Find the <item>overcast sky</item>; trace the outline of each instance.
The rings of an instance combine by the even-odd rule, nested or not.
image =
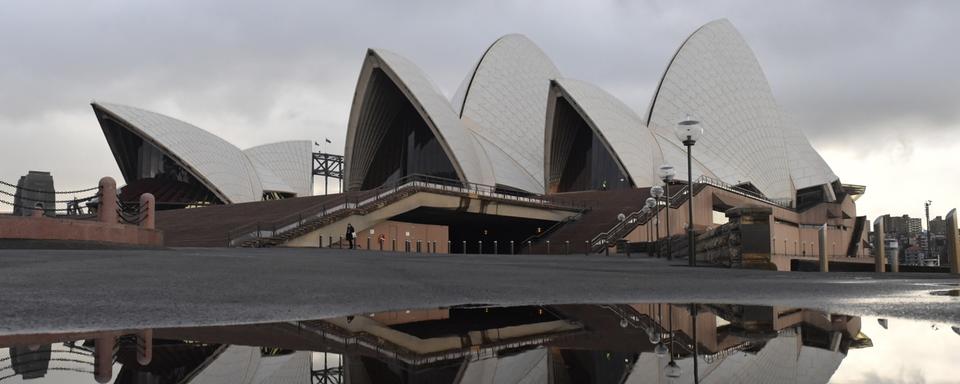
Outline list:
[[[0,12],[0,146],[0,180],[13,182],[28,170],[52,170],[59,189],[91,186],[104,174],[123,180],[88,103],[93,99],[141,107],[179,118],[210,131],[243,148],[279,140],[331,138],[327,150],[342,153],[350,102],[365,49],[372,46],[398,52],[417,63],[450,96],[488,45],[505,33],[523,33],[541,46],[566,76],[596,83],[641,112],[645,110],[668,59],[689,33],[710,20],[727,17],[742,33],[755,52],[783,109],[797,122],[844,183],[867,184],[867,194],[858,201],[858,211],[871,217],[885,213],[921,215],[923,200],[933,199],[932,216],[960,205],[960,173],[956,166],[960,149],[960,52],[957,48],[959,2],[810,1],[794,2],[751,1],[703,2],[651,1],[295,1],[273,2],[217,1],[5,1]]]

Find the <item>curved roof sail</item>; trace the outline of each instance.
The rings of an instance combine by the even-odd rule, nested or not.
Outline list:
[[[358,189],[362,187],[388,130],[400,124],[394,121],[401,112],[388,103],[382,100],[391,96],[385,90],[391,87],[397,88],[416,111],[422,121],[430,130],[461,181],[491,185],[495,182],[490,164],[482,149],[462,123],[448,101],[437,88],[416,65],[399,55],[385,50],[371,49],[367,53],[361,72],[350,115],[345,150],[345,176],[347,189]],[[391,84],[382,85],[383,77]],[[387,144],[400,146],[400,143]]]
[[[542,50],[524,35],[510,34],[500,38],[489,47],[453,98],[462,118],[473,131],[487,142],[495,146],[519,166],[525,175],[496,175],[498,180],[505,179],[512,180],[527,179],[537,187],[529,192],[543,193],[543,149],[547,99],[551,80],[560,77],[559,71]]]
[[[247,202],[261,200],[263,191],[260,179],[252,162],[236,147],[215,135],[183,121],[157,113],[123,105],[93,102],[92,106],[99,120],[124,176],[128,183],[138,179],[143,167],[150,166],[144,161],[122,161],[119,154],[123,151],[137,151],[137,148],[123,148],[122,143],[114,142],[114,136],[106,132],[114,125],[107,125],[106,121],[114,122],[127,132],[152,145],[188,172],[225,203]],[[142,158],[144,155],[133,152],[133,159]]]
[[[693,33],[681,46],[667,68],[650,106],[648,125],[658,132],[662,139],[679,144],[672,131],[675,124],[689,115],[700,121],[705,130],[704,137],[694,146],[694,156],[722,180],[734,184],[744,181],[750,181],[767,196],[775,198],[792,198],[794,190],[791,181],[784,135],[784,119],[761,68],[751,49],[729,21],[723,19],[708,23]]]

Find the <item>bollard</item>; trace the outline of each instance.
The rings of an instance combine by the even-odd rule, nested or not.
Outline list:
[[[437,242],[435,241],[432,242],[433,246],[433,253],[438,253],[437,248]]]
[[[340,247],[338,248],[343,249],[343,236],[339,236],[339,242],[338,240],[339,246]]]
[[[115,338],[111,335],[107,335],[95,339],[94,350],[94,378],[99,383],[109,383],[112,377],[112,370],[114,358],[114,351],[116,344]]]
[[[584,252],[585,256],[588,256],[590,251],[590,244],[589,240],[586,240],[584,241],[585,245]]]
[[[393,239],[392,240],[392,246],[391,250],[395,252],[396,250],[396,238],[395,238]]]
[[[533,254],[532,241],[528,240],[528,254]]]
[[[550,243],[551,243],[550,240],[547,240],[546,243],[546,254],[551,254]]]
[[[483,252],[482,245],[482,241],[478,241],[478,254],[482,254]]]
[[[630,248],[629,246],[629,242],[623,239],[623,243],[626,255],[627,258],[631,258]],[[660,254],[659,250],[660,248],[659,244],[659,240],[658,239],[657,254],[657,258],[660,258]]]
[[[318,234],[318,248],[322,249],[322,241],[323,237],[322,234]]]
[[[825,223],[818,231],[819,247],[819,267],[820,272],[829,272],[829,258],[826,252],[826,244],[827,228]]]
[[[371,238],[368,236],[366,239],[366,247],[368,250],[372,249],[370,245],[371,243]]]
[[[145,193],[140,196],[140,210],[141,214],[139,226],[146,229],[155,229],[155,214],[156,208],[154,195],[149,193]]]
[[[945,222],[946,228],[946,234],[945,238],[946,242],[946,247],[945,251],[947,258],[946,257],[947,262],[950,266],[951,273],[955,275],[960,273],[960,236],[958,236],[957,210],[955,208],[950,210],[947,214]]]
[[[512,239],[510,242],[510,255],[515,254],[514,242]]]
[[[875,252],[874,256],[875,258],[875,272],[885,272],[885,240],[884,225],[882,217],[881,217],[874,222],[875,241],[876,243],[874,248]]]
[[[448,240],[447,249],[447,254],[451,254],[452,252],[452,241]]]
[[[496,240],[493,241],[494,250],[493,254],[498,254],[498,241]]]
[[[144,329],[137,333],[136,342],[137,340],[137,361],[142,366],[148,366],[152,360],[153,338],[153,329]]]
[[[333,244],[332,236],[328,236],[328,248],[333,248],[334,245]]]
[[[565,254],[569,255],[570,253],[570,241],[568,240],[566,241],[565,242]]]
[[[467,242],[465,241],[466,240],[462,241],[462,253],[465,254],[467,253],[466,246],[467,246]]]
[[[115,180],[110,177],[104,177],[99,181],[100,193],[100,204],[97,211],[98,215],[98,220],[105,223],[114,224],[118,223],[117,204],[118,204],[116,184]]]

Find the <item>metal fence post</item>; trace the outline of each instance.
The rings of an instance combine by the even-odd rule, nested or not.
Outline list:
[[[447,254],[451,254],[452,252],[452,241],[448,240],[447,249]]]
[[[514,242],[512,239],[510,242],[510,255],[515,254]]]
[[[590,251],[590,244],[589,240],[585,240],[584,243],[585,243],[585,247],[584,250],[585,256],[588,256]]]
[[[482,240],[481,240],[479,241],[478,242],[478,254],[482,254],[483,252],[482,244]]]
[[[462,253],[465,254],[467,253],[467,248],[466,250],[467,245],[467,241],[463,240],[465,241],[462,241]]]
[[[568,240],[566,241],[565,242],[565,248],[566,246],[565,254],[569,254],[570,252],[570,241]]]
[[[547,240],[546,243],[546,252],[548,255],[551,254],[550,243],[551,243],[550,240]]]
[[[496,240],[493,241],[494,250],[493,254],[498,254],[498,241]]]

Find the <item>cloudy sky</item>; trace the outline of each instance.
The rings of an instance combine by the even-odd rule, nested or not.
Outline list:
[[[858,202],[859,213],[873,217],[885,213],[921,215],[924,200],[933,199],[932,215],[944,214],[949,207],[960,207],[960,173],[956,166],[960,149],[960,52],[956,48],[960,2],[826,1],[781,2],[759,1],[380,1],[287,1],[283,2],[90,0],[86,1],[6,1],[0,12],[0,146],[0,180],[11,182],[28,170],[52,170],[59,189],[90,186],[103,174],[122,179],[88,103],[95,100],[128,104],[170,115],[207,129],[242,148],[287,139],[333,140],[326,150],[342,152],[349,107],[364,52],[367,47],[387,48],[416,61],[449,96],[489,44],[505,33],[523,33],[539,44],[566,76],[596,83],[640,111],[645,110],[669,57],[689,33],[710,20],[727,17],[739,29],[758,56],[780,105],[794,119],[845,183],[867,184],[867,194]]]

